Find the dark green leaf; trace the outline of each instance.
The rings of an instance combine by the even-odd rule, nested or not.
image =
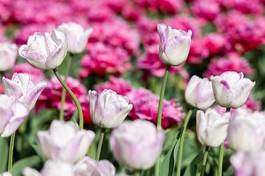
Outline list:
[[[41,158],[39,156],[35,155],[36,156],[33,156],[17,161],[14,165],[11,171],[11,172],[13,176],[17,176],[21,175],[21,174],[26,167],[34,167],[38,166],[41,162]]]
[[[6,138],[0,138],[0,173],[4,172],[6,169],[6,167],[8,159],[8,143]]]

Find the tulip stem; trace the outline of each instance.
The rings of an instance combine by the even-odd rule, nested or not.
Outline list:
[[[219,149],[219,153],[218,168],[218,176],[222,176],[222,171],[223,163],[224,149],[224,144],[221,144],[220,148]]]
[[[60,120],[64,120],[64,110],[66,95],[66,89],[64,89],[62,90],[61,99],[61,107],[59,117]],[[67,78],[71,65],[72,58],[72,54],[69,54],[69,58],[67,59],[66,60],[67,64],[66,62],[66,70],[64,80],[67,84]]]
[[[81,105],[77,98],[70,88],[69,88],[65,82],[58,73],[56,69],[53,70],[53,71],[55,75],[61,84],[68,93],[69,93],[77,108],[79,116],[79,125],[82,130],[84,126],[83,118],[83,114],[82,110]]]
[[[200,176],[204,176],[205,171],[207,162],[208,155],[209,151],[209,147],[205,146],[204,149],[204,153],[202,165],[200,172]]]
[[[177,167],[176,176],[180,176],[181,173],[182,163],[183,150],[185,138],[186,131],[188,123],[192,114],[192,110],[189,110],[189,111],[184,120],[183,130],[180,138],[180,143],[177,159]]]
[[[134,176],[140,176],[140,174],[141,176],[140,171],[136,171],[134,174]]]
[[[157,128],[160,129],[161,129],[162,120],[163,104],[164,96],[167,82],[169,73],[169,67],[171,66],[167,66],[164,74],[162,85],[160,91],[159,105],[158,108],[157,123]]]
[[[9,147],[9,151],[8,166],[8,172],[10,172],[12,168],[13,162],[13,155],[15,140],[15,133],[14,133],[11,135]]]
[[[100,157],[103,143],[104,139],[104,135],[105,135],[104,131],[101,129],[98,130],[99,140],[97,148],[96,160],[100,160]]]

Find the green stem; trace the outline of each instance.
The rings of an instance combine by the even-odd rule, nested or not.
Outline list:
[[[205,145],[204,151],[204,155],[201,169],[201,173],[200,176],[204,176],[205,171],[207,162],[208,155],[209,151],[209,147],[206,147]]]
[[[101,151],[102,149],[104,138],[105,133],[104,132],[102,129],[99,129],[98,132],[99,136],[99,140],[97,148],[96,160],[100,160]]]
[[[140,176],[140,171],[136,171],[134,174],[134,176]]]
[[[81,105],[77,98],[72,91],[67,85],[58,73],[56,69],[53,70],[53,71],[55,75],[61,84],[68,93],[69,93],[77,108],[79,116],[79,125],[82,130],[84,126],[83,118],[83,114],[82,110]]]
[[[218,176],[222,176],[222,171],[223,163],[224,149],[224,144],[221,144],[220,148],[219,149],[219,153],[218,168]]]
[[[155,166],[155,176],[159,176],[160,174],[160,158],[158,158],[158,159]]]
[[[192,114],[192,113],[191,109],[186,116],[184,120],[184,124],[182,133],[180,139],[180,143],[177,159],[177,167],[176,176],[180,176],[182,164],[183,149],[184,145],[185,136],[188,123],[190,118]]]
[[[160,91],[159,105],[158,108],[157,123],[157,128],[160,129],[161,129],[162,120],[163,104],[164,96],[167,82],[169,73],[169,66],[167,66],[165,72],[163,79],[162,85]]]
[[[62,90],[61,99],[61,107],[59,117],[60,120],[64,120],[64,110],[66,95],[66,90],[64,89]],[[66,70],[64,80],[67,84],[67,77],[71,66],[72,56],[73,55],[69,54],[69,58],[65,61],[67,62],[66,65]]]
[[[8,172],[10,172],[12,168],[13,162],[13,156],[14,148],[15,140],[15,136],[16,134],[15,133],[11,135],[9,147],[9,151],[8,166]]]

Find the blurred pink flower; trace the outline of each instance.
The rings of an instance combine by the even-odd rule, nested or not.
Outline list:
[[[124,72],[130,68],[131,66],[129,62],[129,58],[126,52],[123,50],[119,48],[114,48],[110,46],[102,44],[103,43],[96,43],[88,46],[89,54],[84,56],[81,61],[81,64],[82,68],[80,74],[80,78],[85,78],[89,75],[94,74],[102,76],[102,75],[109,74],[119,74]]]
[[[192,39],[191,44],[190,52],[189,54],[188,61],[186,61],[190,64],[199,64],[203,62],[203,60],[208,59],[206,58],[210,55],[209,54],[208,48],[203,46],[204,44],[202,39],[196,38],[198,39]]]
[[[95,88],[97,92],[101,92],[105,89],[110,89],[116,92],[121,95],[126,95],[132,90],[132,86],[125,80],[121,78],[114,77],[110,77],[109,81],[102,83],[96,85]]]
[[[209,55],[214,56],[218,54],[225,54],[230,47],[229,48],[229,44],[227,40],[223,34],[215,33],[208,33],[203,40],[204,44],[202,45],[207,48],[209,52]]]
[[[55,108],[59,110],[61,107],[61,99],[62,87],[61,85],[55,77],[53,77],[48,84],[47,88],[43,91],[37,103],[37,109],[48,108]],[[91,123],[89,109],[89,104],[87,96],[87,91],[85,87],[77,80],[71,77],[67,77],[67,84],[69,87],[74,93],[80,102],[82,107],[82,109],[84,116],[84,121],[87,125]],[[69,94],[66,94],[65,105],[64,104],[65,113],[65,117],[66,119],[70,119],[76,110],[76,107]]]
[[[221,10],[219,5],[216,1],[212,0],[195,0],[192,5],[192,12],[199,17],[203,18],[210,21],[215,19],[218,14],[219,14]]]
[[[148,120],[154,123],[158,122],[157,121],[157,111],[159,99],[159,97],[155,95],[150,91],[146,89],[142,88],[140,89],[135,89],[131,91],[128,95],[128,97],[130,101],[133,105],[133,109],[129,115],[132,119],[141,119]],[[163,110],[162,117],[162,127],[164,128],[168,128],[181,122],[183,118],[183,116],[182,107],[177,104],[175,100],[164,100]]]
[[[230,71],[241,72],[248,76],[253,74],[254,70],[253,69],[247,60],[234,53],[232,53],[228,55],[227,58],[221,57],[223,58],[214,59],[211,61],[206,72],[205,71],[204,76],[209,77],[212,75],[219,75],[223,73],[223,72]]]

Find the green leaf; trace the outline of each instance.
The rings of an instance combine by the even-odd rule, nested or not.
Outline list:
[[[183,176],[195,176],[198,166],[198,164],[202,162],[203,158],[203,151],[199,152],[201,153],[198,153],[196,157],[192,160],[191,164],[187,167]]]
[[[36,156],[32,156],[18,161],[14,164],[12,169],[11,170],[12,175],[15,176],[20,176],[23,171],[26,167],[34,167],[38,166],[41,162],[41,158],[39,156],[35,155]]]
[[[6,172],[6,168],[8,159],[8,143],[6,138],[0,138],[0,173],[4,172],[5,170]]]

